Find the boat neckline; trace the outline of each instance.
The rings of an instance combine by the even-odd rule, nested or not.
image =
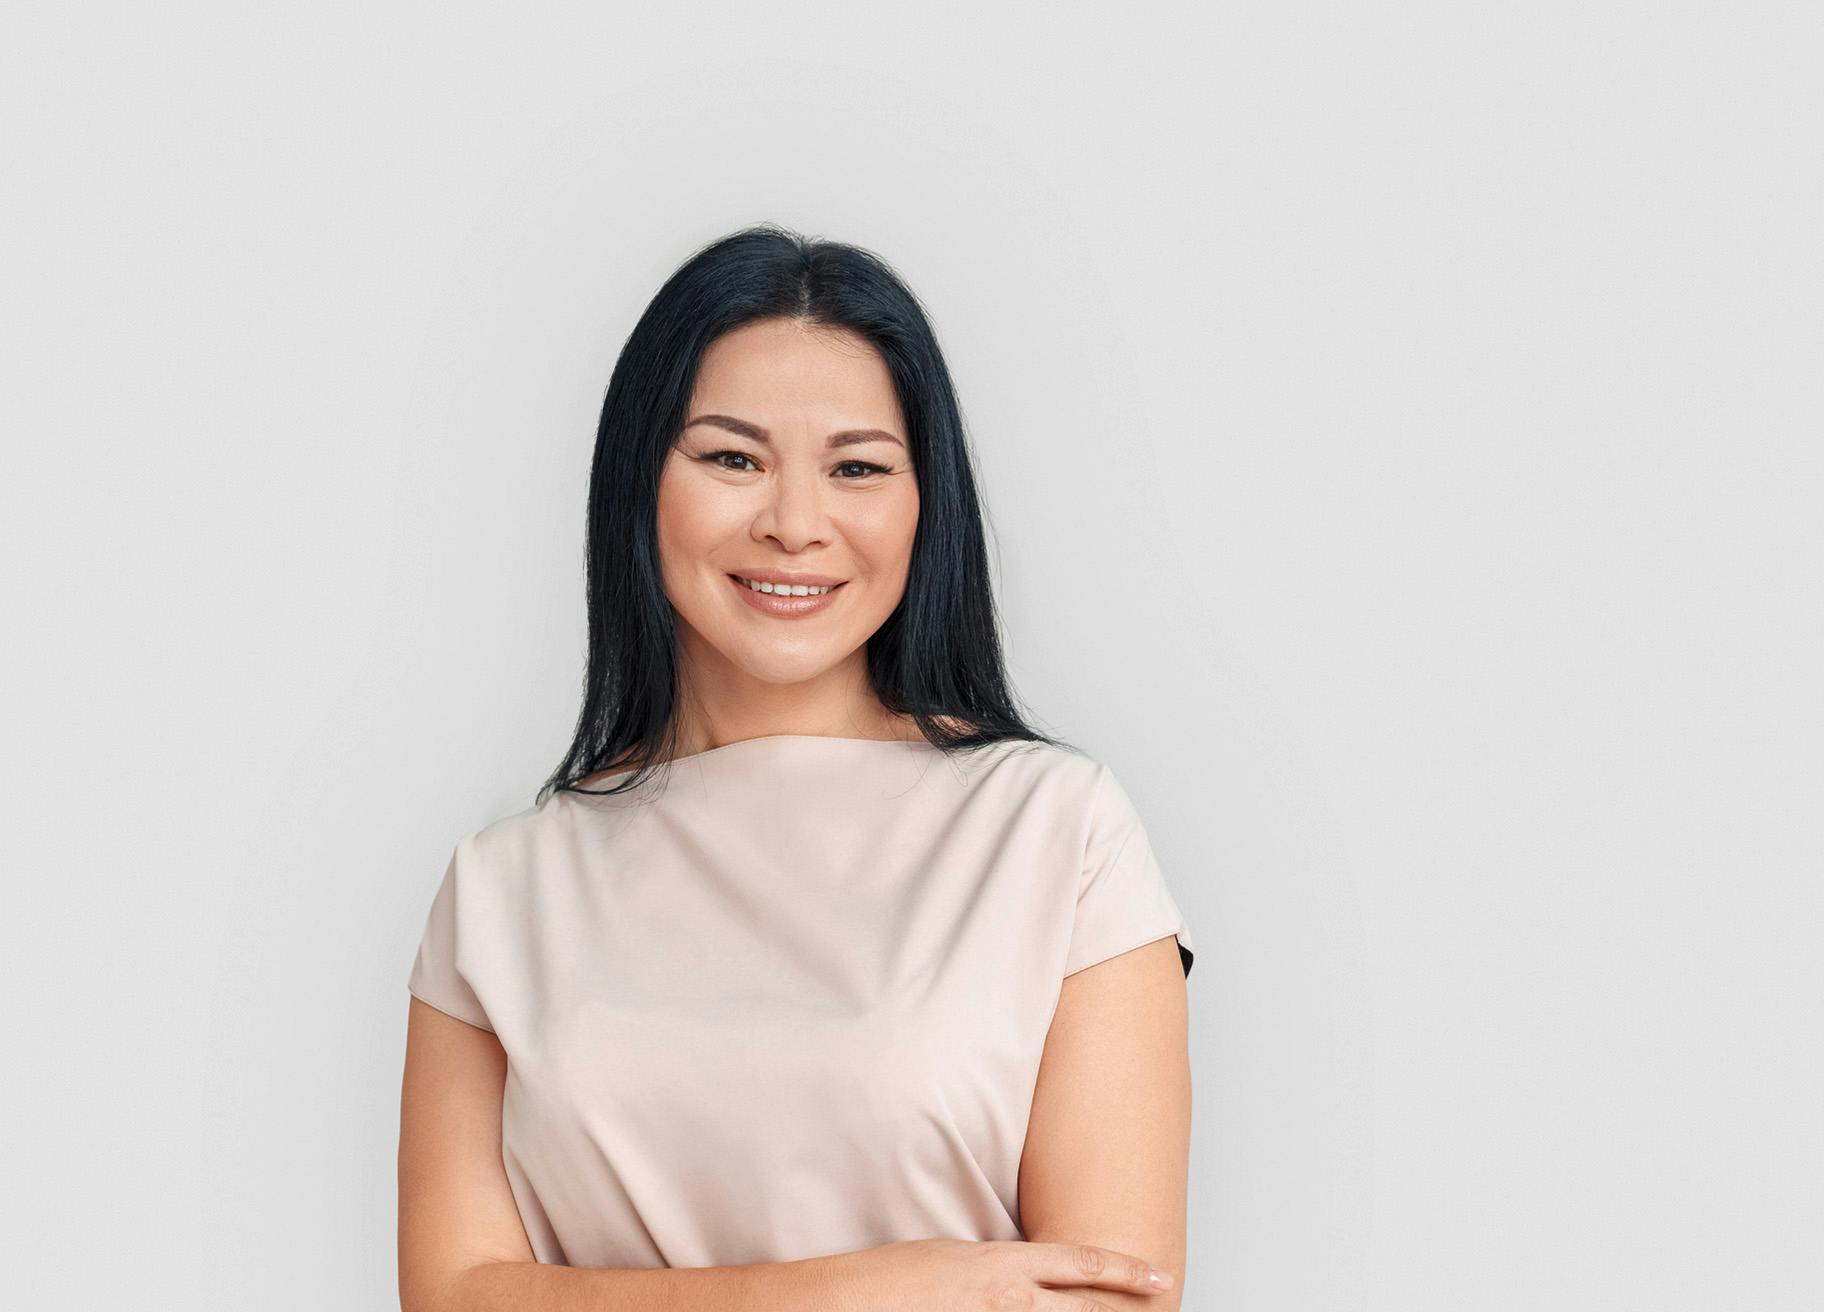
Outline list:
[[[801,742],[806,743],[833,743],[900,747],[915,750],[940,751],[944,749],[924,738],[908,739],[881,739],[828,735],[784,733],[759,735],[676,757],[666,762],[658,762],[658,766],[689,764],[736,749],[763,743]],[[629,767],[602,776],[593,787],[635,773],[638,767]]]

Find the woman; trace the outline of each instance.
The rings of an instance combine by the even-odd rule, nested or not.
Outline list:
[[[412,968],[399,1161],[400,1298],[407,1311],[493,1308],[844,1309],[1178,1307],[1190,1109],[1185,986],[1194,947],[1129,797],[1105,766],[1025,725],[1007,692],[973,477],[957,403],[933,333],[912,293],[871,253],[766,226],[740,231],[697,252],[661,289],[625,344],[605,397],[590,483],[587,556],[590,639],[586,691],[574,743],[532,807],[468,834],[454,848]]]

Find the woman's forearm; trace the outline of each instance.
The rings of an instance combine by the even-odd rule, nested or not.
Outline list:
[[[838,1306],[840,1255],[784,1262],[698,1268],[658,1269],[584,1268],[534,1262],[487,1262],[467,1269],[443,1299],[422,1307],[407,1307],[403,1312],[798,1312],[802,1309],[829,1310]]]

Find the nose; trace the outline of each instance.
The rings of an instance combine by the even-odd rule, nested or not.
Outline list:
[[[772,537],[788,550],[796,552],[828,538],[830,517],[821,476],[814,467],[800,470],[784,469],[769,481],[764,502],[755,515],[753,531],[757,538]]]

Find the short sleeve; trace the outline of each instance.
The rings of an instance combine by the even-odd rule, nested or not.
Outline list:
[[[463,969],[465,941],[474,929],[464,924],[464,874],[472,852],[466,839],[455,848],[432,902],[408,982],[409,992],[436,1009],[480,1028],[494,1030],[479,997]]]
[[[1100,767],[1092,794],[1088,829],[1071,939],[1064,970],[1065,976],[1169,935],[1176,938],[1184,974],[1188,979],[1194,955],[1194,943],[1188,926],[1164,878],[1141,819],[1129,795],[1106,765]]]

